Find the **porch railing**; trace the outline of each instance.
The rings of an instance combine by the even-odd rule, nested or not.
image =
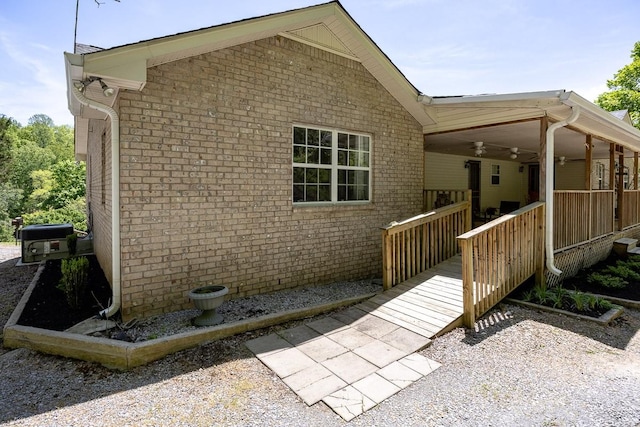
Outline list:
[[[423,189],[423,211],[426,212],[442,206],[438,206],[438,201],[441,200],[448,201],[448,203],[444,203],[443,205],[465,201],[471,201],[471,190],[466,189],[462,190],[453,190],[431,189]]]
[[[572,190],[555,190],[554,195],[554,228],[553,233],[555,250],[565,249],[594,239],[614,231],[614,203],[615,195],[613,190],[576,191]]]
[[[537,281],[542,280],[544,272],[544,243],[545,215],[543,202],[536,202],[470,231],[458,237],[462,252],[463,304],[464,311],[463,322],[467,327],[473,327],[475,320],[486,312],[527,279],[535,274]]]
[[[386,290],[416,275],[453,256],[459,252],[456,237],[471,229],[471,201],[461,201],[408,219],[400,222],[392,222],[382,230],[383,285]]]
[[[623,210],[619,218],[621,229],[624,229],[636,225],[640,223],[640,190],[624,190],[622,195],[623,199]]]

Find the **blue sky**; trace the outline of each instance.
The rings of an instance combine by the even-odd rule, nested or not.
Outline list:
[[[624,65],[630,63],[630,52],[635,42],[640,40],[640,2],[635,0],[364,0],[342,0],[342,5],[412,83],[426,95],[449,95],[524,92],[563,89],[572,90],[590,100],[606,90],[606,82]],[[1,0],[0,8],[0,113],[13,118],[25,126],[33,114],[47,114],[57,125],[74,123],[67,108],[63,51],[73,51],[76,0]],[[93,0],[80,0],[77,41],[106,48],[233,21],[318,4],[325,0],[135,0],[100,0],[100,6]]]

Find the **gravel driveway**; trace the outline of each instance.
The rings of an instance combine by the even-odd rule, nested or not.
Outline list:
[[[500,426],[504,425],[561,426],[640,426],[640,312],[630,309],[610,327],[507,305],[480,320],[476,330],[457,329],[437,339],[422,354],[441,363],[441,368],[349,423],[355,426]],[[96,364],[40,354],[22,349],[0,353],[0,424],[23,426],[326,426],[347,424],[322,403],[308,407],[245,348],[244,342],[259,335],[295,325],[291,323],[261,331],[243,334],[172,355],[154,363],[125,372],[114,372]],[[0,320],[4,323],[34,273],[34,267],[14,268],[15,260],[6,263],[0,258]],[[0,245],[0,257],[15,255]]]

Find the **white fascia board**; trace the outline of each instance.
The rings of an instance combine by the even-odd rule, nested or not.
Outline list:
[[[560,97],[566,92],[563,90],[554,90],[552,91],[533,92],[502,94],[475,95],[444,97],[442,98],[436,97],[428,99],[421,99],[420,101],[429,106],[448,105],[452,105],[461,104],[473,106],[475,104],[517,102],[531,103],[534,100],[556,100],[559,104]]]
[[[630,138],[635,140],[636,148],[640,150],[640,130],[623,120],[617,118],[607,111],[587,100],[574,92],[567,92],[561,99],[564,104],[568,106],[578,106],[582,109],[582,113],[594,120],[605,126],[623,134]]]
[[[71,93],[74,81],[78,81],[83,79],[82,56],[66,52],[64,53],[65,63],[65,68],[67,91],[68,108],[72,115],[77,116],[81,114],[82,108],[81,104],[77,100]]]

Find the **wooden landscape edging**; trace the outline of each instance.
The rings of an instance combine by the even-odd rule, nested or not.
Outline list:
[[[157,339],[134,343],[67,332],[55,331],[16,324],[34,288],[42,268],[42,264],[4,328],[3,345],[8,348],[26,348],[50,354],[99,363],[111,369],[126,370],[157,360],[167,355],[218,339],[287,322],[317,315],[358,303],[377,295],[373,293],[309,307],[289,310],[282,312],[210,327],[204,327],[199,329]]]

